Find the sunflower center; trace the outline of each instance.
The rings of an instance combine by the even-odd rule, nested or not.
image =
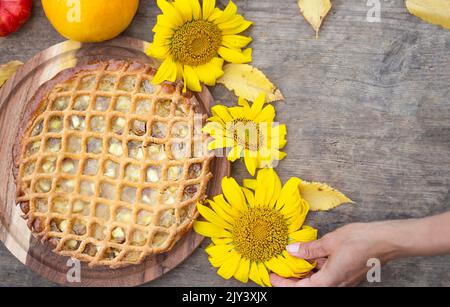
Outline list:
[[[222,34],[219,28],[214,24],[205,20],[192,20],[194,21],[187,22],[177,29],[173,37],[171,47],[171,51],[175,61],[185,65],[197,66],[208,63],[212,58],[216,56],[219,48],[222,42]]]
[[[281,253],[285,248],[288,242],[288,228],[286,223],[282,214],[270,208],[252,208],[247,211],[235,222],[233,234],[233,240],[238,251],[243,257],[253,261],[266,261]]]
[[[257,151],[264,146],[265,142],[265,135],[259,124],[247,119],[237,119],[231,124],[230,131],[233,136],[234,141],[241,147],[251,151]]]

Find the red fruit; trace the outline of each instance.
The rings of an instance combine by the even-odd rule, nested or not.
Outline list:
[[[6,36],[18,30],[30,17],[32,4],[32,0],[0,0],[0,37]]]

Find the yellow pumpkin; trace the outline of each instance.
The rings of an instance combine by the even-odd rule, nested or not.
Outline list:
[[[71,40],[82,42],[99,42],[111,39],[117,36],[125,30],[131,23],[135,15],[139,5],[139,0],[46,0],[42,0],[43,8],[47,17],[55,29],[63,36]]]

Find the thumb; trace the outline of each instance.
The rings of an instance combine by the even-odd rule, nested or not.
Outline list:
[[[326,257],[330,254],[329,253],[324,244],[322,239],[318,239],[320,240],[313,241],[306,243],[296,243],[288,245],[286,249],[293,256],[304,259],[314,259]]]

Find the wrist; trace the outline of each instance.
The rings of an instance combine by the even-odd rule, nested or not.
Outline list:
[[[416,220],[393,220],[395,221],[375,222],[374,226],[376,238],[376,249],[378,253],[378,256],[383,263],[397,259],[410,256],[414,245],[411,241],[411,230],[415,221]]]

